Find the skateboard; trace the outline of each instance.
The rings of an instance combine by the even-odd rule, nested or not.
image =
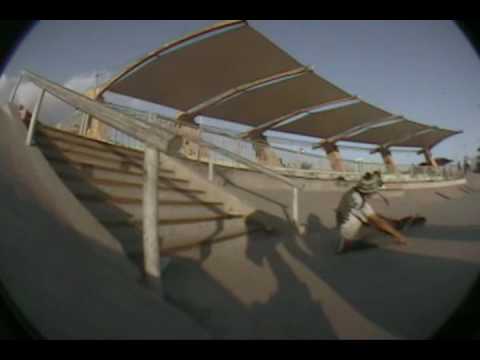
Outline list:
[[[427,220],[425,217],[417,215],[413,216],[411,216],[401,219],[395,227],[399,230],[403,230],[418,227],[424,226],[426,224]]]

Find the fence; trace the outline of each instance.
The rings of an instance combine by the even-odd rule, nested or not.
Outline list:
[[[313,154],[300,149],[290,149],[280,142],[269,138],[269,143],[271,148],[281,160],[283,168],[275,168],[281,173],[308,178],[343,177],[355,178],[368,171],[379,171],[393,181],[426,181],[458,179],[464,176],[463,169],[459,169],[454,165],[449,165],[438,168],[401,164],[397,165],[397,174],[387,174],[387,169],[383,163],[348,160],[343,160],[347,173],[338,173],[331,171],[330,163],[327,157],[317,154]],[[253,142],[240,139],[231,131],[211,126],[201,126],[199,130],[201,139],[205,140],[217,146],[234,152],[242,157],[251,161],[257,161]],[[116,104],[108,103],[109,107],[135,117],[142,121],[169,128],[175,128],[175,121],[166,121],[164,117],[160,118],[157,114],[138,110]],[[195,157],[189,154],[180,154],[185,157],[206,163],[210,161],[216,165],[238,168],[246,168],[246,166],[217,152],[206,153],[199,151]],[[106,140],[112,143],[140,150],[144,148],[142,143],[115,129],[110,129]]]

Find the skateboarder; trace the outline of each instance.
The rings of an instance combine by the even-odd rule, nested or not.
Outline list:
[[[417,224],[422,223],[426,220],[420,217],[412,216],[406,217],[399,220],[391,219],[375,212],[367,201],[372,196],[384,187],[380,172],[368,173],[365,174],[357,185],[344,194],[336,211],[337,226],[340,233],[340,238],[337,253],[341,253],[354,249],[356,244],[377,232],[382,232],[392,236],[395,242],[400,245],[407,245],[407,238],[398,230],[403,228],[407,224]]]

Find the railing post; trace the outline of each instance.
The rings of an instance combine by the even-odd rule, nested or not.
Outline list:
[[[86,137],[88,133],[88,130],[91,117],[92,116],[87,113],[86,113],[84,118],[83,119],[83,123],[82,136],[84,136]]]
[[[78,135],[83,135],[83,129],[85,113],[82,113],[80,117],[80,120],[78,130]]]
[[[151,124],[153,123],[153,115],[154,117],[153,113],[149,112],[148,111],[146,118],[148,123]]]
[[[161,283],[160,264],[160,250],[158,234],[158,167],[159,159],[158,150],[148,144],[145,144],[144,161],[144,180],[143,203],[143,240],[144,262],[144,268],[147,284],[162,291]]]
[[[295,223],[295,224],[299,225],[299,205],[298,188],[294,187],[293,190],[293,196],[292,215],[293,219]]]
[[[11,104],[15,103],[14,102],[15,97],[19,87],[23,79],[23,75],[20,75],[20,76],[17,81],[15,86],[12,91],[10,95],[9,102]]]
[[[26,144],[27,146],[31,146],[34,132],[39,112],[42,101],[45,93],[45,89],[42,89],[40,94],[35,105],[32,116],[30,121],[26,140]]]
[[[209,151],[208,154],[208,181],[213,182],[214,178],[214,164],[213,162],[212,151]]]
[[[87,132],[87,125],[89,118],[90,117],[88,113],[84,113],[81,118],[81,121],[79,129],[79,135],[84,136],[86,136]]]

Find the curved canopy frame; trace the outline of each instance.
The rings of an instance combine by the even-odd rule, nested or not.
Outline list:
[[[105,92],[109,90],[118,82],[123,78],[139,68],[141,66],[170,49],[174,48],[194,39],[213,32],[228,28],[231,28],[238,25],[247,24],[246,20],[231,20],[229,21],[225,21],[192,33],[166,44],[159,48],[147,54],[138,60],[131,64],[114,76],[105,84],[102,87],[95,97],[96,100],[101,97]]]
[[[309,109],[347,100],[353,96],[319,76],[296,60],[242,20],[233,20],[216,24],[171,42],[146,55],[116,75],[99,90],[97,98],[109,91],[174,108],[192,116],[201,115],[251,126],[252,130],[241,135],[245,137],[260,136],[264,131],[271,130],[321,138],[327,142],[341,140],[381,146],[395,142],[395,146],[408,147],[431,148],[447,138],[462,132],[423,125],[395,115],[362,101],[316,113]],[[394,121],[385,121],[394,117]]]

